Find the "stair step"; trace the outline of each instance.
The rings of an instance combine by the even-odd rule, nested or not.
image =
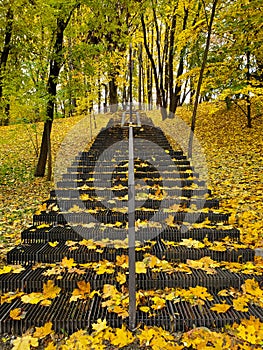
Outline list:
[[[21,240],[23,244],[55,242],[76,241],[80,241],[84,239],[95,239],[95,240],[103,235],[111,240],[116,239],[116,235],[121,240],[127,239],[127,229],[118,229],[117,235],[112,228],[104,228],[103,231],[99,227],[87,228],[80,226],[51,226],[39,229],[37,226],[33,226],[21,232]],[[211,242],[216,241],[220,241],[227,237],[236,241],[240,240],[240,232],[236,229],[228,229],[224,230],[222,229],[202,228],[198,229],[180,230],[172,227],[167,227],[160,232],[160,230],[156,228],[140,228],[136,233],[136,239],[141,242],[155,239],[156,238],[163,239],[167,241],[181,242],[182,240],[191,238],[196,240],[203,241],[205,237]]]
[[[118,249],[106,247],[101,251],[98,247],[99,252],[94,249],[90,249],[83,245],[74,245],[79,249],[72,250],[66,245],[61,242],[56,247],[52,247],[49,243],[35,243],[28,245],[19,245],[17,246],[7,253],[7,260],[8,264],[27,264],[60,262],[64,257],[73,258],[76,263],[85,263],[91,261],[93,262],[105,259],[111,261],[115,261],[117,255],[128,255],[128,250],[123,248]],[[136,260],[142,260],[143,256],[146,252],[156,256],[160,259],[177,262],[185,262],[189,259],[194,260],[198,260],[205,256],[209,256],[216,261],[241,262],[253,261],[254,259],[255,253],[253,249],[228,249],[225,251],[216,251],[205,248],[188,248],[184,246],[179,246],[168,248],[166,248],[163,244],[157,243],[152,247],[146,248],[144,250],[136,251]]]
[[[30,327],[34,326],[39,327],[47,322],[52,321],[53,328],[55,332],[60,333],[62,328],[68,335],[80,329],[84,329],[91,330],[92,323],[97,323],[98,319],[107,319],[107,324],[114,328],[121,327],[123,323],[127,324],[128,320],[122,318],[114,313],[109,313],[102,305],[103,299],[96,295],[91,299],[80,299],[75,302],[70,302],[71,293],[60,293],[52,302],[51,306],[42,306],[38,304],[25,304],[19,299],[14,300],[10,304],[5,303],[0,306],[0,334],[22,334]],[[225,303],[231,305],[233,300],[233,297],[220,297],[212,293],[213,301],[207,300],[202,307],[193,305],[186,301],[181,301],[174,303],[168,300],[164,309],[156,310],[153,318],[146,313],[140,310],[136,312],[136,319],[138,323],[149,327],[154,326],[161,327],[171,332],[178,331],[183,332],[196,327],[216,328],[219,329],[232,324],[238,320],[247,319],[252,315],[263,321],[263,309],[251,304],[248,312],[237,311],[232,307],[223,314],[218,313],[210,309],[213,305]],[[25,314],[25,318],[19,321],[11,319],[9,315],[11,310],[16,308],[21,308]]]
[[[102,289],[105,284],[110,284],[121,288],[121,285],[115,280],[120,269],[117,268],[115,272],[111,274],[98,274],[92,269],[85,269],[83,274],[65,271],[58,274],[44,274],[52,268],[50,267],[33,268],[30,266],[18,274],[10,273],[0,275],[0,289],[1,293],[14,292],[17,290],[22,291],[25,293],[40,292],[43,290],[43,284],[51,280],[65,292],[72,292],[77,286],[77,282],[82,281],[89,282],[92,290],[97,289]],[[147,273],[136,275],[136,285],[137,289],[146,290],[172,288],[178,288],[187,289],[191,287],[201,286],[207,288],[209,292],[218,292],[224,289],[234,288],[241,291],[241,285],[248,279],[254,278],[258,282],[262,281],[260,276],[235,273],[221,268],[216,268],[216,273],[212,274],[208,274],[203,270],[190,269],[191,273],[177,271],[172,273],[147,271]],[[129,276],[127,273],[126,285],[128,284]],[[81,266],[76,266],[81,269]]]
[[[192,198],[190,199],[172,199],[174,200],[164,199],[162,202],[162,208],[168,208],[174,205],[179,205],[183,208],[188,208],[192,205],[196,207],[197,211],[203,208],[210,208],[219,209],[219,201],[216,199],[205,199]],[[59,199],[59,201],[53,200],[47,202],[47,206],[50,205],[58,205],[61,210],[66,212],[74,206],[79,206],[80,204],[79,199]],[[143,205],[143,207],[148,208],[160,208],[160,201],[154,200],[147,200]],[[90,200],[83,200],[81,203],[82,207],[87,209],[95,207],[94,201]],[[96,202],[96,208],[105,208],[104,204]],[[107,203],[109,208],[114,208],[114,204]]]

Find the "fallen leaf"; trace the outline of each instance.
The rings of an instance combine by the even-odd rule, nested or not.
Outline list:
[[[36,329],[33,335],[36,338],[41,339],[46,337],[46,336],[51,334],[52,332],[53,334],[52,326],[52,322],[46,322],[44,326],[40,327],[36,327]]]
[[[216,311],[218,313],[224,313],[228,311],[231,307],[231,305],[224,303],[222,304],[214,304],[214,306],[210,308],[212,311]]]

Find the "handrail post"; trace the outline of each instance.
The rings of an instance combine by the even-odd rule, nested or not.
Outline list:
[[[135,197],[135,189],[134,166],[134,155],[133,132],[133,128],[130,124],[129,129],[129,154],[128,177],[128,233],[129,255],[129,329],[133,331],[136,327],[136,291],[135,258]]]

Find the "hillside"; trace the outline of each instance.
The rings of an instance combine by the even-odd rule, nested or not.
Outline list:
[[[215,113],[210,113],[211,105],[203,103],[199,108],[197,120],[196,135],[203,149],[205,155],[209,177],[209,185],[215,197],[219,199],[222,207],[232,213],[231,223],[240,228],[244,241],[258,247],[263,246],[263,151],[263,142],[262,138],[263,130],[262,115],[254,119],[252,129],[247,128],[245,118],[236,110],[227,111],[223,108]],[[35,128],[29,125],[19,124],[0,128],[1,133],[0,144],[1,148],[0,171],[0,205],[1,259],[4,259],[5,254],[19,238],[22,229],[30,225],[32,216],[41,202],[48,197],[49,191],[54,185],[41,178],[34,178],[33,174],[36,161],[36,155],[34,147],[37,136],[39,145],[43,125],[39,122]],[[52,133],[53,157],[54,161],[62,141],[69,131],[83,117],[79,116],[66,119],[56,119]],[[163,128],[173,139],[176,134],[175,123],[170,119],[163,122],[160,117],[159,112],[149,112],[155,123]],[[97,128],[93,130],[93,136],[109,121],[110,115],[96,116]],[[178,110],[178,116],[189,123],[191,110],[185,107]]]
[[[205,156],[205,161],[208,171],[208,181],[214,197],[220,199],[221,206],[219,211],[231,213],[230,226],[241,228],[242,240],[254,247],[262,247],[262,141],[260,137],[262,133],[262,117],[255,118],[253,130],[244,127],[245,120],[238,120],[238,115],[234,111],[226,113],[223,109],[214,113],[208,113],[212,106],[203,104],[198,115],[196,135],[200,143],[200,150]],[[263,332],[262,323],[252,317],[248,320],[243,320],[240,325],[235,324],[224,333],[217,332],[218,330],[201,327],[182,333],[171,333],[156,327],[139,329],[132,334],[125,327],[113,329],[103,321],[99,319],[96,324],[92,323],[93,335],[88,335],[84,329],[60,340],[58,335],[54,335],[51,322],[46,323],[43,327],[37,327],[33,335],[33,330],[21,337],[17,338],[11,342],[15,349],[35,347],[49,349],[54,349],[56,345],[60,349],[72,349],[76,341],[84,349],[89,343],[95,349],[105,348],[105,338],[111,343],[108,348],[115,349],[124,347],[131,350],[132,346],[156,349],[182,349],[187,348],[200,349],[208,344],[227,349],[230,343],[235,344],[239,343],[239,349],[258,348]],[[1,145],[4,150],[1,161],[1,200],[2,222],[1,261],[4,266],[6,252],[19,242],[21,230],[30,225],[32,221],[32,215],[37,209],[40,203],[48,197],[49,190],[53,188],[54,184],[43,179],[34,179],[33,174],[36,159],[34,155],[33,132],[29,133],[25,125],[13,125],[2,129]],[[71,133],[70,130],[82,117],[56,120],[53,131],[53,162],[55,162],[63,138]],[[160,121],[159,113],[153,111],[148,113],[157,125],[161,126],[165,130],[171,141],[179,141],[178,119]],[[249,297],[255,303],[262,303],[261,299],[262,291],[258,283],[254,280],[249,280],[241,286],[243,293],[239,298]],[[201,286],[190,288],[196,297],[211,299],[208,293],[203,296],[204,290]],[[97,132],[108,122],[110,115],[96,117]],[[191,112],[188,108],[179,109],[178,116],[188,122]],[[231,306],[217,303],[213,310],[219,313],[223,313]],[[23,315],[22,309],[14,309],[10,315],[14,320],[19,320]],[[50,285],[48,290],[49,295],[56,295],[60,288]],[[254,263],[260,271],[262,259],[256,258]],[[9,349],[10,338],[6,337],[6,346],[1,343],[2,349]],[[245,311],[245,306],[232,304],[236,310]],[[95,136],[94,128],[92,134],[85,130],[87,139]],[[42,127],[40,123],[37,127],[39,139]],[[7,292],[3,297],[2,303],[8,297],[13,298]],[[166,292],[160,290],[163,299]],[[253,265],[245,264],[247,269]],[[184,297],[189,294],[184,290]],[[244,332],[248,326],[250,331]],[[4,268],[1,273],[6,273]],[[75,141],[71,137],[70,142]]]

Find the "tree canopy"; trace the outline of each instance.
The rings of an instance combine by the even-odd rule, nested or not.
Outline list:
[[[82,112],[94,106],[124,104],[128,99],[128,47],[131,42],[134,50],[134,73],[133,95],[135,99],[147,104],[157,104],[173,114],[179,104],[192,100],[195,93],[209,26],[209,18],[213,5],[213,0],[162,0],[126,1],[50,0],[43,2],[39,0],[14,0],[4,1],[0,11],[1,33],[0,81],[1,123],[7,124],[11,121],[28,120],[26,121],[44,120],[48,118],[47,105],[52,98],[56,114],[62,116],[70,116],[78,107]],[[241,97],[249,104],[252,96],[255,100],[262,95],[263,74],[261,1],[257,0],[218,1],[211,33],[211,42],[201,90],[201,100],[221,99],[238,103]],[[49,90],[50,77],[54,75],[52,62],[59,61],[59,73],[55,78],[57,86],[56,94],[53,98]],[[57,33],[63,28],[62,46],[56,51]],[[240,107],[246,113],[244,105]],[[64,29],[62,23],[66,24]]]

